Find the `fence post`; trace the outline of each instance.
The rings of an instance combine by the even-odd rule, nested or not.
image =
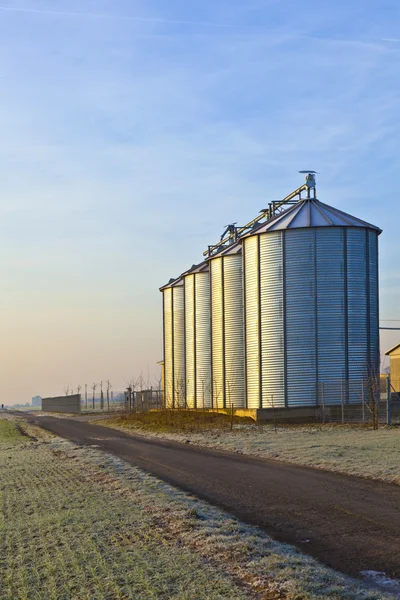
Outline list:
[[[362,422],[364,425],[365,421],[365,382],[363,378],[362,383]]]
[[[388,374],[387,381],[387,401],[386,414],[387,418],[386,419],[386,423],[387,425],[391,425],[391,384],[390,377]]]
[[[325,423],[325,397],[324,382],[321,382],[321,390],[322,408],[322,422]]]
[[[343,380],[341,380],[341,421],[343,425],[344,423],[344,389]]]

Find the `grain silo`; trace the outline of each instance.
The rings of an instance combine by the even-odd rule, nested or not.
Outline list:
[[[212,406],[220,408],[228,408],[232,405],[237,408],[245,407],[244,364],[243,307],[242,249],[240,243],[236,242],[209,258],[211,293],[211,329],[212,351]]]
[[[177,408],[185,405],[185,350],[184,327],[184,286],[182,278],[171,279],[169,283],[161,288],[163,296],[163,334],[164,356],[164,396],[166,406],[170,408]]]
[[[243,227],[229,226],[219,242],[204,253],[207,259],[164,287],[164,337],[165,395],[168,406],[197,408],[230,407],[254,409],[322,406],[326,404],[360,403],[364,389],[363,381],[379,372],[378,251],[379,228],[321,202],[316,197],[314,172],[307,172],[306,183],[282,200],[272,202],[258,216]]]
[[[243,247],[244,313],[246,363],[246,404],[248,408],[311,406],[321,404],[321,387],[325,403],[360,402],[362,380],[379,368],[378,275],[378,242],[379,228],[322,203],[316,198],[313,175],[307,175],[307,199],[301,199],[279,214],[245,233],[241,240]]]
[[[182,275],[184,283],[185,331],[186,384],[186,403],[189,408],[211,408],[211,346],[210,323],[210,276],[207,261],[198,265],[194,265],[191,269]]]

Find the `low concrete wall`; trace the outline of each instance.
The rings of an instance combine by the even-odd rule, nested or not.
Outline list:
[[[268,408],[258,409],[257,412],[256,421],[268,423],[274,422],[281,423],[306,423],[317,421],[321,410],[317,407],[311,406],[307,407],[274,408]]]
[[[42,398],[42,411],[48,412],[67,413],[72,413],[77,414],[81,412],[81,394],[75,394],[75,395],[46,398]]]
[[[257,416],[258,410],[256,409],[234,408],[233,412],[235,416],[242,417],[248,417],[257,422]],[[199,408],[200,411],[218,413],[227,415],[231,415],[231,409],[225,408],[212,409],[210,408]]]

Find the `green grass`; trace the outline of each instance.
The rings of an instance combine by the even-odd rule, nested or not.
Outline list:
[[[0,419],[0,448],[5,444],[10,445],[19,444],[27,441],[27,439],[22,433],[15,422],[9,421],[4,419]]]
[[[230,430],[232,421],[231,416],[213,411],[205,411],[185,410],[158,410],[113,417],[107,420],[107,426],[118,426],[128,429],[142,429],[143,431],[158,432],[173,432],[180,433],[184,432],[189,433],[213,430]],[[241,424],[255,424],[251,418],[234,416],[233,421],[234,426]]]

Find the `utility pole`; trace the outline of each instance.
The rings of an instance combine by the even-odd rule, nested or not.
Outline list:
[[[88,405],[88,399],[87,388],[87,384],[85,384],[85,407],[87,411]]]

